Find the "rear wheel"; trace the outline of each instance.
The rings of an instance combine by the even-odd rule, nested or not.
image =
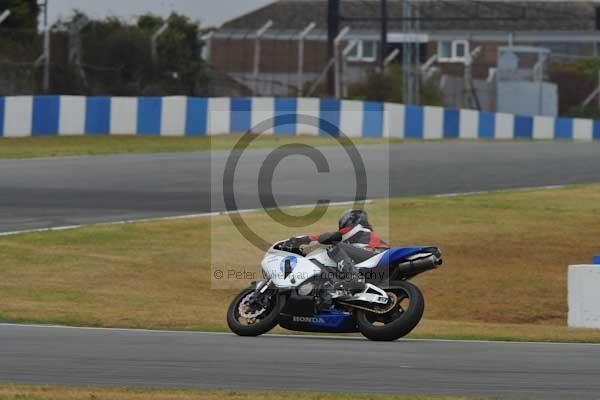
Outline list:
[[[279,313],[283,300],[275,290],[268,290],[264,293],[258,293],[252,288],[248,288],[237,295],[230,305],[227,314],[227,322],[231,331],[241,336],[257,336],[267,332],[276,326]]]
[[[403,281],[394,283],[394,288],[386,290],[392,299],[396,296],[396,303],[393,308],[385,313],[380,314],[363,310],[356,310],[355,316],[358,327],[361,333],[370,340],[381,341],[392,341],[402,337],[409,333],[417,326],[421,319],[424,311],[424,298],[420,290],[415,286],[408,282]]]

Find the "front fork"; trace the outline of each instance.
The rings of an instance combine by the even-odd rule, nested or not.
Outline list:
[[[263,281],[256,282],[256,286],[255,291],[257,293],[264,294],[265,291],[271,286],[272,282],[272,280],[270,279],[266,281],[263,280]]]
[[[267,307],[271,296],[265,296],[265,292],[272,286],[272,281],[270,278],[269,280],[256,282],[256,286],[251,299],[251,304],[264,307]]]

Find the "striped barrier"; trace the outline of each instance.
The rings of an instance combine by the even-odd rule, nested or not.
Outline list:
[[[351,137],[394,137],[412,139],[544,139],[600,140],[600,121],[540,116],[525,116],[435,107],[329,99],[305,98],[219,98],[171,97],[94,97],[72,96],[15,96],[0,98],[0,136],[10,137],[66,135],[101,135],[198,136],[252,131],[253,127],[266,120],[274,122],[263,132],[279,135],[324,134],[323,125],[329,123],[338,128],[334,134],[342,133]],[[297,115],[305,115],[320,119],[321,126],[309,126],[297,121]]]

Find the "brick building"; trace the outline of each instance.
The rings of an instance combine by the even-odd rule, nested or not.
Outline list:
[[[388,54],[395,49],[399,50],[397,59],[401,61],[401,48],[405,41],[419,40],[421,62],[446,79],[459,78],[464,74],[465,62],[473,50],[478,49],[477,54],[472,60],[472,77],[484,83],[497,66],[498,48],[509,44],[539,46],[549,49],[554,57],[592,56],[596,54],[596,46],[600,38],[599,14],[594,1],[486,1],[424,0],[412,2],[420,25],[417,36],[402,34],[402,0],[388,0],[389,13]],[[306,88],[320,76],[328,63],[327,42],[327,0],[280,0],[224,23],[212,36],[208,44],[209,61],[217,71],[226,73],[259,95],[297,95],[300,87]],[[362,79],[366,73],[376,67],[379,55],[380,23],[375,19],[380,15],[379,0],[341,0],[341,19],[340,28],[350,28],[340,47],[355,43],[346,58],[343,77],[346,83]],[[315,25],[304,40],[302,76],[298,76],[299,62],[299,34],[311,23]],[[273,23],[260,38],[260,58],[256,69],[256,34],[269,20]]]

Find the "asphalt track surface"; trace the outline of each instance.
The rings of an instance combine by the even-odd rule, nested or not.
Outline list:
[[[222,184],[228,152],[205,153],[134,154],[13,160],[0,160],[0,233],[23,230],[192,214],[225,210]],[[372,198],[421,194],[435,194],[581,183],[600,182],[600,143],[531,142],[527,143],[436,142],[358,147],[366,168],[367,196]],[[330,169],[329,173],[318,173],[314,163],[307,158],[299,155],[288,157],[274,168],[273,191],[279,205],[313,204],[318,200],[344,201],[355,199],[355,173],[347,153],[340,147],[318,149],[324,154]],[[235,193],[238,209],[261,208],[258,194],[259,170],[272,150],[245,151],[235,174]],[[263,178],[261,192],[266,191]]]
[[[389,343],[370,342],[361,338],[289,337],[271,335],[255,338],[243,338],[228,334],[159,332],[0,325],[0,380],[24,384],[52,384],[69,385],[201,388],[239,390],[324,391],[399,393],[406,395],[439,395],[558,399],[600,399],[600,345],[403,340]]]

